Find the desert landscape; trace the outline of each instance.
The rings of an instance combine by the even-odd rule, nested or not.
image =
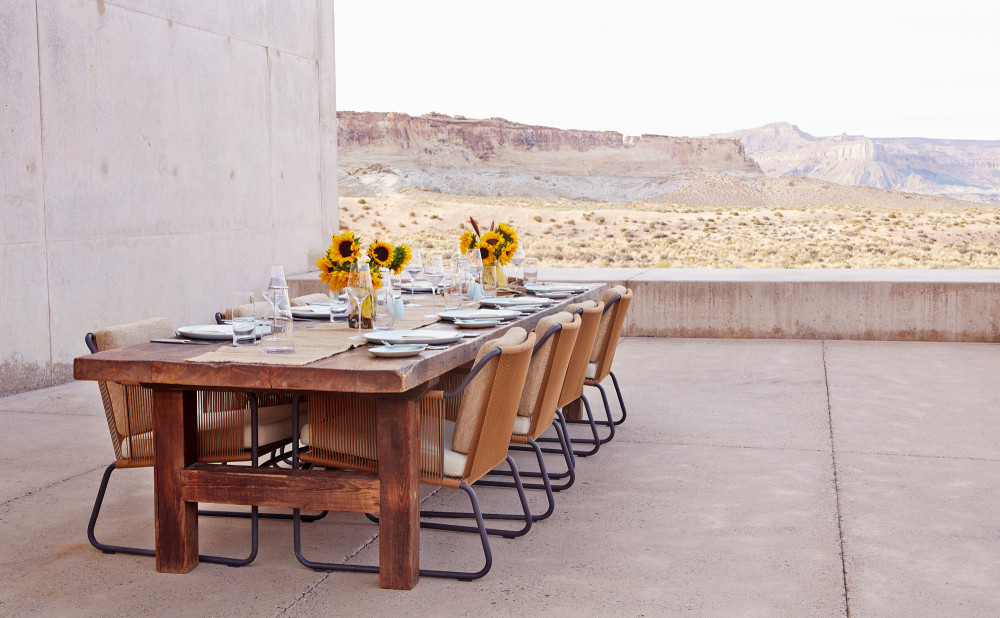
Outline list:
[[[340,225],[361,233],[367,242],[376,238],[407,243],[418,249],[452,255],[471,215],[486,227],[493,221],[505,221],[517,229],[526,252],[548,266],[733,268],[1000,268],[1000,209],[992,203],[832,182],[824,179],[784,173],[766,174],[737,137],[683,138],[656,136],[627,137],[613,132],[566,131],[521,125],[496,118],[482,121],[433,114],[421,117],[342,112],[339,142]],[[871,156],[884,158],[884,152],[876,147]],[[764,163],[770,167],[776,158],[772,153]]]

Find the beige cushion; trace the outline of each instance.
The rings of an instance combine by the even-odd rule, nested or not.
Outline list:
[[[552,336],[545,343],[532,357],[518,409],[518,415],[530,417],[534,411],[551,354],[555,335]],[[536,336],[540,340],[554,325],[572,323],[574,318],[573,314],[568,312],[560,312],[541,319],[535,328]]]
[[[519,416],[515,419],[512,434],[525,435],[529,432],[531,424],[531,418],[526,416]]]
[[[264,318],[271,314],[271,305],[266,301],[259,301],[252,304],[247,304],[234,307],[229,307],[222,312],[223,319],[233,319],[233,317],[249,317],[252,309],[254,317],[259,318]]]
[[[596,375],[597,364],[591,361],[588,365],[586,374],[586,378],[593,380]]]
[[[492,374],[488,368],[480,372],[466,388],[462,394],[457,417],[452,448],[459,453],[468,454],[483,412],[485,401],[488,396],[487,384]],[[477,354],[476,364],[488,353],[495,348],[522,344],[527,338],[527,333],[523,328],[513,327],[501,337],[484,343]]]
[[[567,306],[566,311],[571,313],[577,309],[582,308],[592,308],[597,306],[597,302],[592,300],[588,300],[578,303],[573,303]]]
[[[141,343],[147,343],[150,339],[159,338],[168,338],[174,336],[174,330],[169,318],[155,318],[95,331],[94,332],[94,339],[99,351],[104,351],[133,345]]]
[[[616,309],[613,307],[608,309],[602,314],[600,323],[595,341],[595,345],[591,353],[590,360],[592,364],[598,362],[606,346],[606,339],[608,335],[608,331],[611,327],[611,319]],[[624,296],[627,292],[626,288],[620,285],[607,289],[602,295],[601,300],[607,305],[611,300],[617,296]],[[589,378],[595,377],[588,373]]]
[[[329,302],[330,298],[327,294],[319,293],[314,293],[293,298],[290,302],[291,306],[304,306],[313,303],[324,303]]]

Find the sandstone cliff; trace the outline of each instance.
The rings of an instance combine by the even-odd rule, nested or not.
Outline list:
[[[746,155],[738,139],[669,137],[652,135],[624,136],[619,132],[567,130],[521,124],[498,118],[478,120],[436,114],[414,117],[401,113],[338,112],[338,164],[346,173],[341,183],[347,194],[387,193],[411,186],[457,194],[508,195],[625,201],[652,197],[663,190],[661,180],[683,172],[714,171],[759,175],[760,167]]]
[[[914,138],[872,138],[848,135],[815,137],[788,123],[775,123],[758,128],[717,135],[721,138],[739,139],[751,156],[769,176],[800,175],[846,185],[859,185],[885,189],[910,191],[955,198],[1000,203],[1000,141],[943,140]]]

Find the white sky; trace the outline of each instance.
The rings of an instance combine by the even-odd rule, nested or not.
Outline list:
[[[514,121],[566,129],[617,130],[627,135],[652,134],[700,136],[786,120],[815,135],[862,134],[872,137],[909,136],[968,139],[1000,139],[1000,3],[993,0],[908,0],[784,1],[674,0],[336,0],[335,11],[338,110],[422,113],[433,111],[476,118],[499,116]]]

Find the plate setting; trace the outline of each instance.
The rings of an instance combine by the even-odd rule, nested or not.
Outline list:
[[[291,307],[291,312],[294,317],[310,319],[329,319],[331,312],[329,305],[306,305],[306,306]],[[342,310],[335,308],[334,315],[342,316],[347,314],[346,308]]]
[[[216,341],[232,341],[233,337],[233,329],[231,324],[211,324],[207,325],[200,325],[180,327],[175,330],[175,334],[181,338]],[[258,338],[264,334],[270,333],[271,329],[269,325],[257,325],[255,334]]]
[[[418,354],[426,349],[426,344],[405,344],[398,345],[371,347],[367,350],[374,356],[384,358],[398,358],[414,356]]]
[[[518,297],[502,297],[480,300],[481,304],[499,308],[511,308],[532,305],[534,310],[554,303],[555,301],[551,299],[535,296],[520,296]]]
[[[460,328],[491,328],[499,325],[501,320],[495,318],[473,319],[457,319],[457,318],[452,321]]]
[[[458,319],[463,320],[490,319],[501,320],[518,317],[522,314],[518,311],[499,309],[471,309],[469,310],[450,310],[441,312],[437,314],[441,319],[450,321]]]
[[[393,346],[405,344],[434,344],[439,345],[453,343],[462,339],[462,333],[455,331],[431,330],[401,330],[397,331],[380,331],[367,333],[363,335],[368,342],[377,344],[388,343]]]

